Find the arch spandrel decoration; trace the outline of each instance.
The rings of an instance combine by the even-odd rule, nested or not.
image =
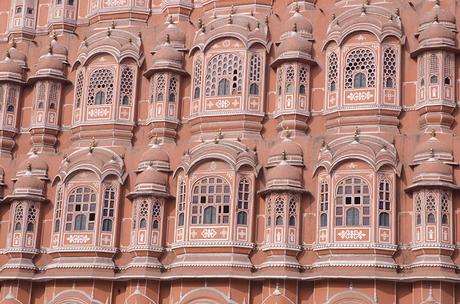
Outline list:
[[[375,304],[378,302],[376,301],[375,301],[370,297],[366,294],[358,291],[352,290],[346,290],[348,291],[339,292],[326,302],[323,304]]]
[[[52,304],[104,304],[104,303],[100,301],[95,299],[88,294],[82,291],[78,290],[67,290],[61,292],[54,296],[52,300],[47,303]]]

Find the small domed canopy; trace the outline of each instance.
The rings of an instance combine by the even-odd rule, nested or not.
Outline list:
[[[454,14],[450,10],[442,8],[440,1],[436,0],[434,7],[429,1],[425,1],[425,5],[422,10],[420,19],[419,24],[419,31],[423,30],[426,27],[430,26],[431,23],[436,19],[442,24],[448,28],[452,30],[456,30],[456,18]]]
[[[284,62],[305,62],[311,64],[316,64],[311,55],[312,47],[312,43],[307,39],[302,37],[299,33],[295,32],[291,32],[288,36],[286,36],[277,49],[277,57],[272,64],[273,68]]]
[[[16,48],[16,44],[13,40],[12,45],[8,52],[10,54],[10,58],[16,62],[23,68],[27,68],[27,58],[25,54],[21,51]]]
[[[417,145],[415,149],[414,160],[413,159],[414,164],[419,164],[433,157],[442,161],[447,162],[453,162],[453,154],[452,149],[445,141],[441,141],[436,133],[433,130],[429,138],[421,142]]]
[[[281,161],[285,159],[287,163],[296,166],[304,166],[303,159],[303,151],[299,144],[296,143],[289,138],[285,138],[280,142],[274,145],[270,151],[267,166],[269,168],[277,165]]]
[[[128,197],[131,198],[138,196],[145,195],[153,195],[166,197],[170,196],[167,191],[168,177],[168,173],[159,170],[151,165],[149,165],[146,169],[137,176],[135,184],[135,191],[128,194]]]
[[[15,82],[20,84],[24,84],[24,76],[23,69],[19,63],[11,58],[11,55],[8,50],[4,59],[0,61],[0,82]]]
[[[29,199],[33,200],[42,201],[46,200],[46,199],[43,193],[44,191],[44,182],[38,178],[32,175],[32,173],[29,169],[24,175],[18,177],[14,185],[14,189],[12,194],[5,197],[4,200],[8,201],[20,199]]]
[[[277,166],[271,167],[267,169],[267,177],[266,188],[260,192],[263,194],[265,194],[271,191],[286,191],[305,192],[302,186],[302,168],[293,166],[289,164],[286,160],[282,160]]]
[[[142,155],[138,165],[138,172],[146,169],[150,166],[159,170],[160,171],[169,172],[170,168],[169,157],[166,151],[163,150],[160,145],[155,144],[144,152]]]
[[[186,34],[173,22],[171,17],[169,17],[166,28],[160,33],[158,38],[157,41],[157,45],[160,46],[166,43],[167,41],[173,47],[180,50],[185,50]]]
[[[150,77],[154,72],[159,71],[172,71],[181,74],[187,74],[183,68],[183,54],[173,47],[169,42],[165,42],[158,50],[153,56],[152,60],[152,64],[149,68],[144,74],[146,77]]]
[[[288,34],[289,33],[294,31],[298,33],[303,37],[308,39],[312,39],[312,26],[308,19],[299,12],[297,8],[294,14],[285,22],[283,24],[281,29],[283,33],[281,36],[281,39],[284,39]]]
[[[457,52],[456,45],[456,33],[439,22],[437,17],[433,22],[426,26],[420,33],[421,34],[418,36],[419,44],[419,48],[410,55],[415,56],[421,52],[430,49],[449,49],[454,52]]]
[[[48,179],[47,174],[48,170],[48,166],[46,162],[37,154],[33,152],[32,154],[20,164],[19,169],[16,175],[18,177],[23,176],[29,173],[29,172],[34,176],[40,178],[38,179],[46,180]]]
[[[412,180],[412,184],[406,188],[406,191],[411,191],[417,188],[424,187],[444,187],[452,189],[460,189],[460,187],[456,186],[453,180],[453,171],[452,166],[432,157],[417,166],[414,171],[414,176]]]
[[[67,50],[64,46],[57,42],[57,38],[54,37],[48,46],[42,51],[42,55],[39,60],[36,73],[34,76],[29,78],[29,82],[32,83],[40,79],[50,79],[59,81],[64,82],[70,82],[66,79],[65,72],[65,64],[67,64]]]

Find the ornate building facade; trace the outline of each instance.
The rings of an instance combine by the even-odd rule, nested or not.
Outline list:
[[[0,291],[0,303],[67,304],[207,304],[239,303],[293,304],[460,303],[460,202],[459,198],[460,118],[457,109],[460,87],[456,16],[460,16],[460,8],[455,0],[302,0],[1,0],[0,5]]]

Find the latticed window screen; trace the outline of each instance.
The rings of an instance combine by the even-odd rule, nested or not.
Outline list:
[[[169,102],[174,102],[176,101],[177,91],[177,79],[174,77],[172,77],[169,82],[168,99]]]
[[[7,105],[7,112],[14,112],[15,110],[16,97],[17,93],[17,88],[15,87],[10,87],[8,92]]]
[[[295,70],[293,66],[291,65],[286,68],[285,83],[285,93],[290,94],[288,93],[293,93],[294,87],[295,77]]]
[[[296,226],[297,210],[297,204],[298,206],[296,199],[293,197],[292,197],[289,202],[288,209],[288,224],[291,228],[292,227]]]
[[[197,58],[194,65],[193,77],[193,85],[194,83],[193,90],[193,98],[196,99],[200,98],[201,94],[201,90],[202,80],[201,81],[202,73],[202,62],[201,58]]]
[[[88,96],[87,105],[93,105],[112,104],[113,98],[114,80],[114,76],[112,71],[106,68],[102,68],[94,71],[90,77],[88,89]]]
[[[230,208],[230,186],[226,181],[219,177],[208,177],[200,180],[193,188],[192,198],[191,215],[192,213],[191,222],[193,224],[220,224],[229,222]]]
[[[284,223],[285,207],[285,203],[282,197],[277,197],[275,201],[274,208],[274,215],[275,225],[278,226],[282,226]]]
[[[361,178],[355,177],[347,178],[339,183],[337,187],[335,200],[336,226],[357,226],[359,225],[368,226],[370,222],[370,192],[368,184]]]
[[[335,92],[337,87],[338,73],[338,58],[337,53],[333,52],[329,54],[328,59],[328,75],[327,73],[328,81],[328,88],[330,92]]]
[[[46,85],[44,82],[40,82],[38,85],[37,99],[37,103],[36,105],[37,109],[43,109],[46,99]]]
[[[416,221],[416,225],[421,225],[422,223],[422,200],[421,195],[422,194],[418,193],[416,195],[415,211]]]
[[[83,73],[81,70],[78,74],[76,83],[75,96],[75,104],[76,108],[79,108],[81,104],[83,93]]]
[[[14,220],[15,218],[14,231],[21,231],[22,229],[23,222],[24,218],[24,208],[21,203],[16,206]]]
[[[60,188],[57,190],[55,213],[54,232],[59,232],[60,228],[62,212],[63,191],[62,188],[62,187],[58,187]]]
[[[441,195],[441,224],[443,225],[447,225],[449,224],[450,202],[450,195],[447,193],[443,192]]]
[[[262,61],[261,56],[257,54],[252,54],[251,57],[250,61],[249,78],[249,84],[250,82],[249,90],[251,95],[259,95],[260,84],[261,80],[261,73],[262,65],[261,67]]]
[[[378,205],[379,213],[379,226],[388,227],[390,226],[390,222],[391,200],[391,193],[390,182],[385,179],[380,181],[379,186],[379,207]]]
[[[149,205],[147,201],[143,200],[138,205],[138,217],[139,229],[145,229],[147,228],[148,214]]]
[[[184,181],[182,180],[181,179],[178,194],[178,226],[183,226],[184,224],[185,211],[186,195],[186,185]]]
[[[115,202],[115,190],[111,185],[104,190],[103,208],[102,213],[102,231],[108,232],[112,231],[113,227],[114,208]]]
[[[93,231],[94,229],[96,218],[96,193],[90,188],[84,187],[80,187],[73,190],[69,195],[67,205],[67,209],[65,229],[67,231]]]
[[[37,219],[38,211],[38,210],[35,205],[31,205],[28,209],[27,220],[27,224],[26,231],[29,232],[34,232]]]
[[[309,67],[307,66],[301,66],[299,74],[299,94],[305,94],[307,93],[306,90],[308,86],[308,84],[309,78],[308,80],[309,72]]]
[[[364,48],[358,48],[352,50],[347,56],[345,68],[345,88],[349,89],[354,88],[360,88],[364,87],[373,88],[375,87],[376,75],[376,66],[374,53],[370,49]],[[365,83],[362,83],[362,74],[364,77]],[[357,80],[360,83],[356,83]]]
[[[397,51],[395,47],[393,47],[387,46],[389,47],[385,47],[383,55],[383,84],[385,88],[395,88],[396,86],[397,64]]]
[[[152,208],[152,229],[156,230],[160,229],[161,217],[161,202],[157,200],[156,199],[153,203]]]
[[[329,201],[329,186],[327,182],[328,181],[322,181],[320,187],[320,227],[326,227],[328,223],[328,219]]]
[[[425,207],[426,223],[431,224],[436,224],[436,199],[434,194],[432,193],[427,193],[425,196]]]
[[[248,211],[249,205],[250,185],[249,181],[245,178],[243,178],[239,181],[238,188],[238,192],[237,213],[237,224],[243,225],[247,225]]]
[[[155,101],[159,102],[164,101],[166,82],[166,80],[165,75],[161,74],[159,75],[157,75],[157,76],[154,89],[155,89]]]
[[[4,98],[5,94],[5,90],[3,86],[4,85],[0,85],[0,112],[3,111]]]
[[[120,83],[120,104],[124,105],[128,105],[132,104],[133,93],[134,89],[134,73],[135,75],[133,68],[132,68],[128,66],[123,66],[122,69]]]
[[[238,54],[232,53],[222,53],[214,56],[208,64],[206,72],[206,96],[217,96],[219,92],[219,84],[221,84],[221,88],[228,83],[229,88],[228,92],[225,90],[220,90],[221,95],[236,95],[242,93],[243,69],[243,59]]]
[[[49,99],[49,103],[48,105],[49,109],[54,110],[56,109],[59,96],[60,85],[56,83],[52,83],[50,86]]]

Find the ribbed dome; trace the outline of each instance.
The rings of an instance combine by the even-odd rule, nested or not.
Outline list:
[[[295,12],[284,24],[282,27],[282,32],[285,32],[284,33],[296,30],[297,32],[304,33],[312,33],[312,26],[308,19],[298,12]]]
[[[60,43],[55,39],[53,39],[51,43],[52,49],[52,53],[56,55],[66,56],[68,55],[68,51],[66,47],[62,44]]]
[[[40,158],[37,154],[33,154],[23,162],[22,162],[20,166],[20,170],[29,170],[29,169],[33,171],[37,170],[46,171],[48,170],[48,166],[46,162]]]
[[[276,55],[280,56],[284,53],[289,52],[295,52],[306,53],[310,54],[312,49],[312,43],[300,37],[301,36],[297,33],[292,33],[288,38],[282,41],[278,48],[278,54]]]
[[[10,48],[8,52],[9,52],[10,56],[11,59],[17,61],[26,62],[26,55],[20,51],[14,46]]]
[[[167,183],[167,174],[163,172],[157,170],[150,166],[149,167],[137,176],[135,185],[146,184],[156,184],[165,186]]]
[[[11,57],[8,57],[11,55],[7,55],[7,57],[1,61],[0,62],[0,73],[9,73],[22,74],[22,69],[19,64],[12,60]]]
[[[453,41],[451,42],[454,42],[456,37],[455,33],[450,30],[438,22],[433,22],[432,24],[428,26],[425,30],[422,31],[418,39],[421,42],[428,39],[448,39]]]
[[[430,8],[428,7],[424,13],[422,15],[420,19],[420,25],[426,24],[432,22],[437,18],[439,22],[444,23],[449,23],[454,24],[456,23],[456,19],[454,14],[448,10],[441,8],[437,3],[434,7]]]
[[[46,54],[48,55],[43,56],[39,59],[38,68],[38,70],[43,69],[51,69],[56,70],[63,71],[64,66],[62,60],[56,56],[50,54]]]
[[[15,190],[20,189],[29,189],[39,191],[43,191],[43,187],[44,183],[39,179],[33,176],[30,173],[20,177],[19,177],[14,186]]]
[[[282,155],[284,153],[289,156],[294,155],[298,155],[303,156],[303,152],[301,147],[297,143],[287,138],[282,141],[276,144],[270,151],[270,157]]]
[[[416,180],[417,176],[424,175],[435,175],[452,176],[452,166],[448,165],[436,160],[429,160],[425,162],[424,162],[415,168],[414,173],[415,178]]]
[[[185,33],[173,23],[172,22],[168,24],[168,25],[164,31],[160,33],[158,40],[157,39],[157,44],[162,44],[168,41],[173,45],[185,45],[186,37]]]
[[[169,157],[167,153],[162,149],[158,146],[153,146],[155,147],[150,148],[145,151],[141,157],[141,162],[152,161],[161,161],[170,163],[169,162]]]
[[[302,172],[301,168],[292,166],[287,163],[286,161],[283,161],[279,163],[279,165],[268,169],[267,176],[267,181],[280,180],[286,180],[298,182],[301,182],[302,178]]]
[[[171,44],[166,43],[155,53],[152,59],[153,59],[153,64],[160,62],[182,63],[183,59],[183,57],[182,53],[178,51],[170,45]]]
[[[429,139],[417,145],[415,152],[415,155],[427,153],[431,153],[431,151],[435,152],[436,153],[447,153],[452,154],[452,150],[450,146],[442,142],[435,136],[431,136]]]

